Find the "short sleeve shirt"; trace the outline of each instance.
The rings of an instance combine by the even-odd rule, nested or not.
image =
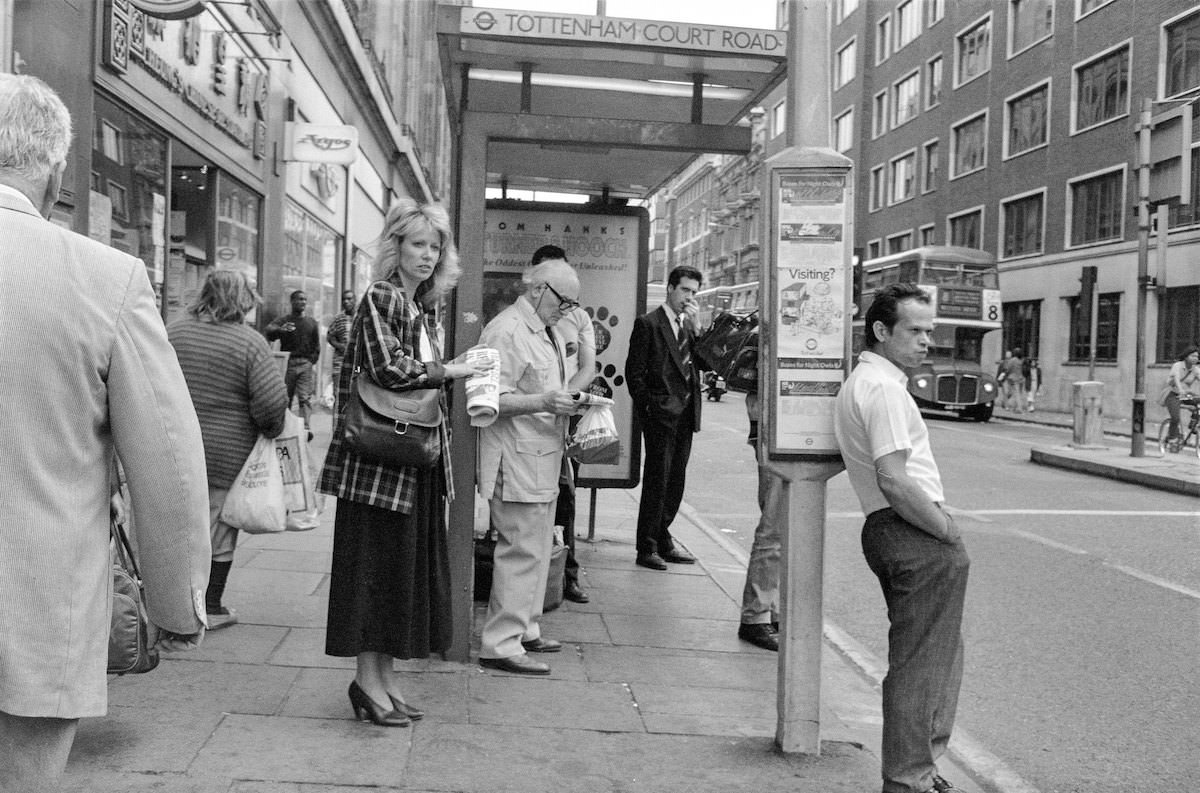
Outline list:
[[[852,486],[866,515],[891,506],[877,484],[875,461],[895,451],[908,450],[906,471],[932,501],[940,503],[944,500],[940,474],[931,452],[927,427],[913,399],[907,390],[907,375],[889,360],[871,351],[860,353],[858,364],[839,391],[834,414],[835,433]]]
[[[578,307],[562,317],[555,327],[564,340],[563,356],[566,369],[566,379],[569,381],[579,369],[580,353],[583,349],[590,349],[594,354],[596,349],[595,332],[591,318],[583,308]]]

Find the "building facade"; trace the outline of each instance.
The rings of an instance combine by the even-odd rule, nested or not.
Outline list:
[[[309,293],[309,310],[324,329],[338,311],[342,288],[362,293],[370,281],[370,255],[388,206],[398,196],[438,200],[448,182],[450,132],[440,91],[396,91],[424,73],[424,84],[440,85],[440,67],[432,47],[435,7],[415,0],[381,3],[370,0],[248,0],[244,4],[173,0],[112,0],[78,3],[61,0],[6,0],[8,28],[6,69],[39,76],[58,91],[72,112],[77,136],[53,221],[143,259],[168,323],[191,303],[210,268],[242,270],[264,295],[265,307],[254,320],[261,326],[288,307],[288,294],[299,288]],[[307,130],[311,151],[354,147],[353,163],[301,153]],[[322,393],[329,389],[327,360],[319,368]]]
[[[833,4],[831,25],[833,145],[855,161],[856,245],[866,259],[926,244],[966,245],[992,252],[998,260],[1004,307],[1003,336],[989,340],[992,359],[1017,346],[1040,362],[1044,383],[1038,403],[1052,409],[1070,410],[1073,383],[1088,379],[1091,330],[1079,317],[1081,268],[1096,266],[1099,297],[1094,376],[1105,385],[1104,410],[1109,416],[1130,416],[1137,353],[1138,193],[1137,126],[1143,99],[1153,100],[1155,114],[1190,103],[1200,90],[1200,4],[1159,0],[997,0],[954,3],[946,0],[840,0]],[[1191,202],[1171,207],[1164,239],[1151,236],[1146,328],[1148,419],[1162,412],[1153,402],[1169,365],[1184,347],[1200,339],[1200,188],[1195,177],[1200,162],[1194,142],[1190,148]]]

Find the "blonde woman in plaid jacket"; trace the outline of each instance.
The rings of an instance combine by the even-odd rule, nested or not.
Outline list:
[[[442,395],[441,462],[428,469],[387,466],[361,459],[341,444],[343,415],[335,415],[332,440],[318,489],[337,498],[327,629],[326,654],[357,659],[357,673],[348,690],[355,717],[384,726],[403,727],[424,714],[405,699],[393,659],[423,658],[447,650],[451,642],[450,581],[444,507],[453,496],[447,409]],[[460,271],[447,213],[441,207],[402,200],[395,203],[386,217],[373,283],[356,310],[337,387],[337,405],[346,406],[356,377],[367,377],[384,388],[400,391],[428,388],[442,389],[451,379],[472,375],[478,370],[464,363],[442,361],[436,338],[430,332],[425,313],[456,283]]]

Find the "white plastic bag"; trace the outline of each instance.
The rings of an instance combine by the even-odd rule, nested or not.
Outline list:
[[[319,524],[319,510],[315,485],[315,478],[311,467],[307,442],[307,431],[300,417],[288,410],[285,417],[284,428],[280,435],[273,440],[282,480],[283,499],[286,511],[286,531],[305,531],[315,529]]]
[[[566,454],[584,464],[610,464],[618,461],[620,454],[620,440],[611,411],[612,400],[604,399],[606,403],[592,404],[583,413],[566,448]]]
[[[273,439],[260,436],[251,451],[228,494],[221,511],[221,520],[234,527],[251,534],[277,533],[285,530],[286,516],[283,481]]]

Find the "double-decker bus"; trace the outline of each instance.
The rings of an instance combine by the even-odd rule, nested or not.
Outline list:
[[[713,317],[722,312],[731,312],[739,314],[745,314],[755,310],[759,307],[758,281],[729,286],[717,286],[697,292],[697,301],[700,308],[697,320],[699,329],[703,330],[711,325]]]
[[[926,361],[909,372],[908,388],[920,407],[955,412],[961,416],[979,421],[990,420],[998,390],[995,376],[982,370],[983,335],[1002,326],[1002,308],[995,257],[985,251],[957,246],[928,246],[861,262],[855,277],[862,291],[855,302],[859,309],[854,322],[854,346],[856,351],[862,349],[864,316],[877,290],[891,283],[913,282],[930,294],[935,312],[935,328]]]

